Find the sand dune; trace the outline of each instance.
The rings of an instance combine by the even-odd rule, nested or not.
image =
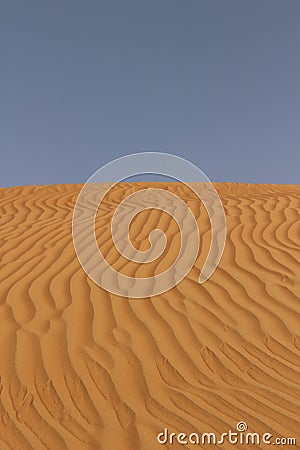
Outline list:
[[[197,218],[201,237],[201,249],[195,265],[187,277],[176,287],[161,295],[143,300],[123,298],[106,292],[91,281],[81,267],[75,253],[72,238],[72,213],[81,185],[30,186],[0,189],[0,312],[0,373],[1,379],[0,416],[0,450],[27,450],[139,450],[193,448],[208,448],[204,445],[157,444],[156,436],[166,428],[174,433],[213,432],[219,435],[236,427],[237,421],[247,422],[250,432],[296,438],[298,443],[291,448],[300,448],[300,194],[300,186],[215,184],[223,203],[227,222],[227,241],[221,263],[211,278],[204,285],[196,282],[210,245],[210,223],[204,208],[182,184],[154,184],[177,193],[189,206]],[[137,263],[127,263],[113,247],[108,224],[118,202],[147,183],[121,183],[107,197],[97,216],[96,225],[97,241],[108,261],[124,273],[141,276],[163,270],[173,260],[178,247],[178,230],[168,215],[151,209],[140,214],[133,223],[131,237],[137,248],[147,249],[147,237],[152,228],[162,228],[169,239],[165,255],[145,268]],[[247,449],[247,445],[223,443],[214,447]],[[251,448],[267,448],[264,443]]]

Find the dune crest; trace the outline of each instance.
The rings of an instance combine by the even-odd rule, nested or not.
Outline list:
[[[210,247],[210,223],[205,209],[182,184],[174,183],[120,183],[105,199],[96,219],[96,237],[105,257],[117,269],[126,274],[142,277],[161,272],[173,261],[179,248],[177,227],[168,215],[155,210],[144,211],[134,220],[130,232],[133,245],[142,250],[147,249],[149,232],[156,227],[162,229],[168,238],[165,254],[150,264],[132,263],[121,257],[113,245],[108,225],[117,203],[139,189],[154,185],[175,193],[186,202],[196,217],[201,237],[200,251],[194,266],[185,279],[164,294],[142,300],[119,297],[102,289],[90,280],[77,260],[72,239],[72,213],[82,185],[31,186],[0,189],[0,416],[0,450],[116,450],[181,449],[179,444],[159,445],[155,437],[166,427],[175,433],[212,432],[219,434],[235,428],[238,421],[246,422],[250,431],[297,438],[295,448],[300,448],[300,236],[299,230],[300,185],[252,185],[233,183],[215,183],[226,213],[227,239],[224,253],[218,268],[206,283],[198,284],[199,274]],[[235,448],[248,448],[236,444]]]

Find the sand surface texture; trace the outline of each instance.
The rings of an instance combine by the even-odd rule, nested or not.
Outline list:
[[[177,193],[189,206],[197,218],[201,239],[199,257],[187,277],[170,291],[152,298],[130,299],[110,294],[91,281],[81,267],[75,253],[72,237],[72,213],[81,185],[32,186],[0,189],[0,277],[1,283],[0,302],[0,450],[7,450],[139,450],[194,448],[269,448],[265,445],[226,444],[213,446],[169,444],[159,445],[155,436],[165,428],[174,433],[213,432],[220,434],[236,427],[237,421],[247,422],[249,431],[297,438],[297,445],[278,448],[300,448],[300,199],[300,186],[215,184],[223,203],[227,222],[227,242],[221,263],[211,278],[202,285],[197,281],[210,245],[210,222],[203,207],[183,185],[157,183],[160,187]],[[97,241],[108,261],[124,273],[141,276],[164,270],[176,257],[179,246],[179,233],[175,223],[166,213],[150,210],[140,213],[130,229],[133,245],[145,250],[149,244],[147,237],[152,229],[160,228],[166,232],[168,243],[164,256],[144,268],[141,264],[128,262],[114,249],[108,224],[118,202],[129,194],[148,185],[139,183],[121,183],[107,196],[97,215],[96,228]]]

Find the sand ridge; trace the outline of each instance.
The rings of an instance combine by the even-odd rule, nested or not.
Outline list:
[[[204,208],[180,183],[150,183],[177,193],[189,206],[197,218],[201,237],[201,251],[193,269],[178,286],[161,295],[143,300],[122,298],[104,291],[90,280],[81,267],[75,253],[72,238],[72,213],[81,185],[32,186],[0,189],[0,390],[0,449],[59,450],[63,449],[94,450],[180,449],[180,444],[158,445],[156,437],[165,427],[174,432],[212,431],[220,434],[234,428],[237,422],[246,421],[250,431],[297,438],[296,448],[300,448],[300,235],[299,231],[300,185],[253,185],[230,183],[215,183],[223,203],[227,222],[227,241],[221,263],[211,278],[201,286],[197,281],[210,244],[210,223]],[[165,257],[145,269],[120,257],[112,245],[108,223],[118,202],[130,193],[149,185],[145,183],[120,183],[106,198],[96,220],[97,241],[107,259],[125,273],[143,276],[150,271],[161,271],[171,261],[178,246],[178,230],[170,218],[158,211],[147,211],[136,218],[131,230],[133,241],[140,249],[146,248],[148,232],[155,227],[162,228],[170,239]],[[206,448],[187,444],[185,448]],[[232,448],[224,444],[216,448]],[[241,444],[234,448],[247,448]]]

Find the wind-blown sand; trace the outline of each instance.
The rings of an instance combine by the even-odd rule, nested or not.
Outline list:
[[[211,278],[201,286],[197,281],[210,244],[209,220],[199,203],[181,186],[175,183],[168,187],[184,199],[198,218],[202,242],[199,258],[188,276],[176,287],[162,295],[146,299],[127,299],[110,294],[93,283],[81,268],[74,250],[72,238],[72,213],[81,185],[67,185],[15,187],[0,190],[0,280],[0,374],[1,378],[0,425],[0,450],[37,450],[139,450],[193,448],[209,448],[201,445],[158,444],[155,437],[166,428],[172,433],[213,432],[220,434],[236,427],[238,421],[248,422],[249,431],[298,438],[296,448],[300,448],[300,186],[215,184],[223,203],[227,222],[227,242],[221,263]],[[124,264],[112,246],[107,223],[118,201],[147,184],[122,182],[107,198],[97,217],[97,238],[105,256],[125,272],[143,274],[137,264]],[[168,216],[153,210],[139,214],[132,227],[133,242],[142,249],[147,247],[147,235],[157,225],[171,234],[173,240],[159,266],[162,270],[174,257],[178,244],[178,231]],[[244,445],[231,446],[227,443],[216,448],[249,448]],[[267,448],[262,444],[251,448]]]

